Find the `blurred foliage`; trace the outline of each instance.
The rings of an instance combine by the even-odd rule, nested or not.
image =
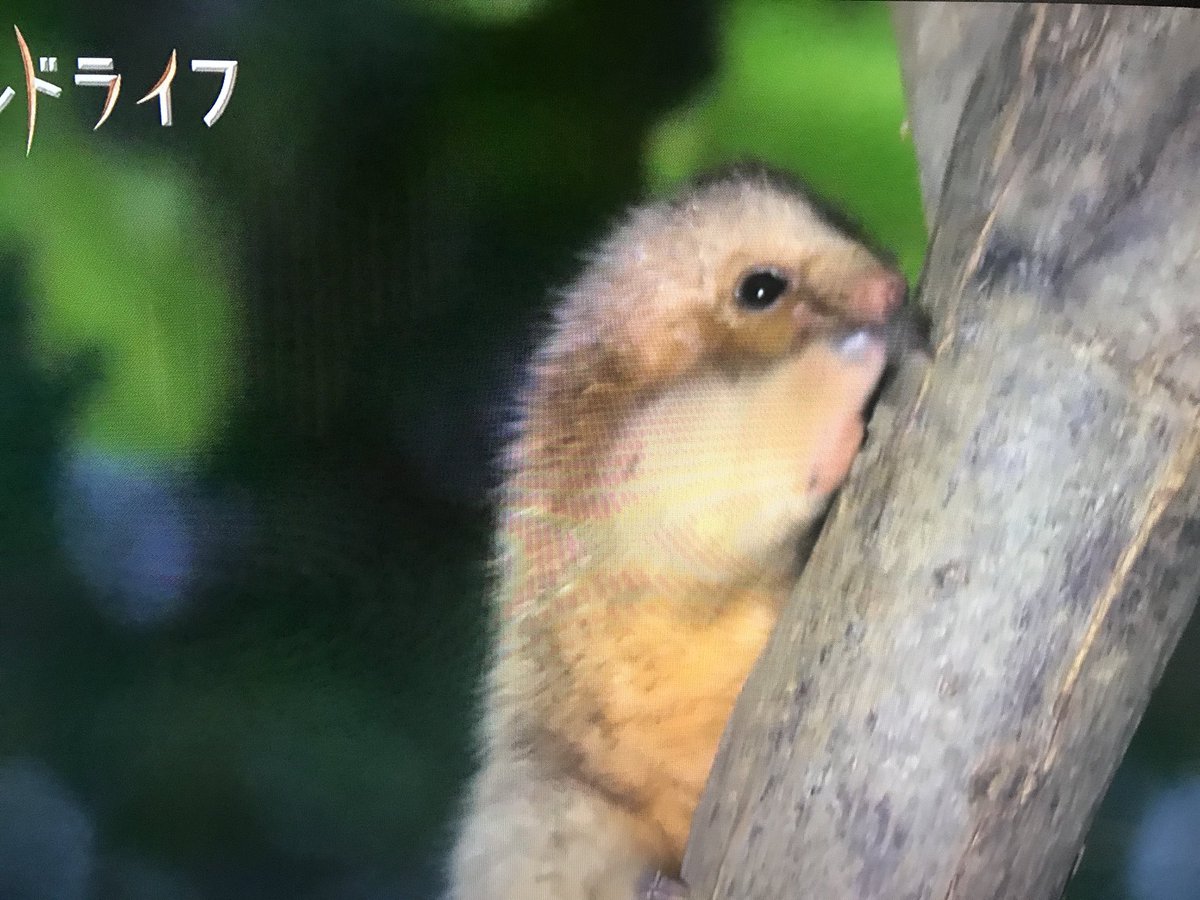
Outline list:
[[[178,459],[205,449],[216,439],[237,374],[238,355],[234,300],[227,275],[228,253],[216,240],[214,217],[204,207],[191,180],[166,159],[152,155],[117,154],[102,140],[89,146],[74,127],[43,123],[41,138],[29,159],[0,167],[0,243],[23,247],[30,280],[37,286],[39,299],[34,328],[45,361],[53,367],[87,349],[95,353],[105,374],[76,423],[76,439],[110,450]]]
[[[98,828],[92,879],[94,897],[430,898],[468,756],[484,629],[483,600],[494,458],[518,369],[545,315],[546,290],[571,278],[581,250],[630,202],[714,163],[754,154],[794,171],[853,213],[916,274],[925,245],[912,144],[900,135],[904,100],[883,4],[759,0],[377,0],[348,7],[308,0],[206,0],[197,4],[45,1],[12,10],[35,55],[59,55],[62,98],[41,97],[34,149],[26,160],[22,91],[0,118],[0,755],[45,762]],[[1191,701],[1192,637],[1153,709],[1133,752],[1164,773],[1200,740],[1175,726]],[[1131,838],[1127,821],[1146,794],[1137,778],[1119,784],[1097,832],[1104,852],[1084,860],[1079,897],[1123,897],[1118,867]],[[101,93],[71,85],[74,56],[113,56],[125,83],[114,117],[93,134]],[[239,59],[239,83],[225,117],[210,130],[201,121],[217,86],[187,70],[191,57]],[[134,103],[157,79],[173,47],[179,50],[174,127],[159,128],[155,105]],[[17,47],[0,36],[0,84],[22,85]]]
[[[484,23],[511,23],[540,13],[554,0],[417,0],[409,3],[413,9],[456,20]]]

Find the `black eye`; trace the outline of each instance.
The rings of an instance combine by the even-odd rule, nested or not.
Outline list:
[[[746,275],[738,285],[736,294],[738,302],[744,308],[755,310],[762,310],[772,305],[787,289],[789,285],[787,279],[773,272],[765,270],[756,270]]]

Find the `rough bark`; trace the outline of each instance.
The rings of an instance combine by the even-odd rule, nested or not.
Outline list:
[[[947,163],[967,94],[985,57],[995,50],[1008,31],[1019,5],[1014,3],[895,0],[890,5],[893,29],[896,34],[910,127],[916,146],[925,219],[930,226],[934,223]]]
[[[922,300],[934,320],[935,361],[893,382],[852,479],[836,505],[785,615],[738,703],[694,825],[684,873],[696,897],[728,900],[1056,898],[1073,870],[1086,830],[1200,590],[1200,53],[1200,12],[1178,9],[1021,5],[996,37],[965,102],[938,205]]]

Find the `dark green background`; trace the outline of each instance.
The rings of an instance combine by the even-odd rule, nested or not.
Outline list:
[[[886,8],[879,4],[758,0],[372,0],[351,4],[257,0],[127,3],[8,3],[0,20],[0,82],[18,93],[0,119],[0,898],[405,898],[432,898],[456,793],[469,766],[468,731],[479,664],[492,464],[519,366],[544,316],[548,289],[568,281],[583,250],[627,204],[711,164],[753,154],[793,170],[851,211],[917,275],[925,245],[915,168]],[[1176,659],[1094,832],[1071,898],[1200,898],[1200,871],[1166,861],[1141,894],[1125,886],[1132,843],[1148,803],[1198,769],[1200,735],[1195,685],[1200,639],[1191,635]],[[33,153],[25,159],[24,93],[14,23],[38,56],[58,55],[62,98],[41,97]],[[76,56],[113,56],[124,83],[115,115],[93,134],[103,92],[72,85]],[[218,84],[189,70],[191,58],[237,58],[240,78],[227,114],[210,130],[201,123]],[[172,128],[159,127],[156,105],[134,103],[157,80],[173,47],[179,50]],[[1190,826],[1169,821],[1148,842],[1160,854],[1200,833],[1194,796]]]

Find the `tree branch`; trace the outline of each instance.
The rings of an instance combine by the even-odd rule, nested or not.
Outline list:
[[[1013,16],[1020,7],[1013,3],[894,0],[889,5],[898,47],[909,118],[917,153],[925,218],[930,226],[935,220],[945,171],[967,95],[988,52],[994,53],[1011,27]]]

